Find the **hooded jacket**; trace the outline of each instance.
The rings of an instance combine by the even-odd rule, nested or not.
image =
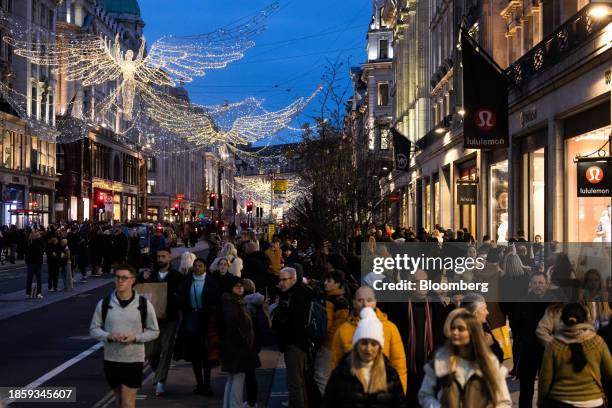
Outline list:
[[[538,401],[539,406],[543,406],[547,399],[562,401],[589,401],[604,397],[601,386],[602,378],[612,378],[612,358],[609,350],[603,339],[595,333],[593,325],[585,323],[569,326],[562,325],[559,331],[554,337],[553,341],[548,344],[545,350],[539,374]],[[574,372],[570,359],[571,355],[570,344],[581,344],[588,364],[579,372]]]
[[[481,408],[509,408],[513,406],[505,378],[507,371],[492,354],[490,356],[492,363],[499,368],[495,380],[501,393],[496,404],[489,397],[482,371],[477,366],[458,363],[455,369],[451,372],[448,349],[444,347],[437,352],[433,360],[425,366],[425,376],[418,394],[419,402],[422,408],[456,408],[460,407]]]
[[[337,330],[349,317],[349,310],[348,303],[345,298],[342,289],[335,289],[326,292],[326,297],[325,301],[327,320],[327,329],[328,335],[323,345],[328,348],[331,348],[334,335]]]
[[[382,322],[384,338],[383,353],[389,358],[391,366],[397,371],[405,393],[406,392],[407,382],[407,369],[405,352],[402,340],[399,332],[395,324],[388,320],[387,315],[376,308],[376,316]],[[331,365],[332,370],[337,367],[343,355],[352,349],[352,340],[358,324],[360,317],[351,314],[346,322],[339,326],[334,335],[331,350],[332,352]]]

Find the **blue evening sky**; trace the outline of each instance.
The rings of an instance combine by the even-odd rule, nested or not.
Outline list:
[[[251,96],[265,99],[265,109],[276,110],[289,104],[297,97],[310,95],[320,82],[326,57],[332,60],[340,59],[344,64],[341,69],[341,80],[343,84],[349,85],[349,65],[358,65],[365,60],[365,36],[372,13],[372,0],[279,0],[280,8],[266,21],[267,30],[256,38],[256,46],[247,51],[245,58],[231,64],[223,70],[210,70],[205,76],[186,86],[193,102],[208,105],[241,100]],[[231,23],[266,7],[274,0],[139,0],[143,20],[146,24],[145,35],[149,43],[165,35],[188,35],[206,33]],[[315,100],[306,112],[293,124],[298,126],[316,114],[318,104]]]

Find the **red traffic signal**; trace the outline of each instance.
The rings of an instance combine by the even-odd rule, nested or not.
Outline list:
[[[174,207],[176,210],[179,210],[180,204],[177,202],[175,202]]]
[[[246,203],[246,207],[247,213],[251,213],[253,209],[253,202],[251,201],[247,201]]]

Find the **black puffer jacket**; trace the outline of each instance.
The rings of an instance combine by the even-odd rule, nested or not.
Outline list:
[[[374,394],[366,394],[362,385],[356,377],[351,374],[351,352],[345,354],[340,365],[333,371],[326,387],[323,403],[323,408],[405,408],[405,397],[403,392],[403,388],[396,370],[391,366],[387,358],[384,358],[386,370],[388,388],[386,392],[381,392]]]

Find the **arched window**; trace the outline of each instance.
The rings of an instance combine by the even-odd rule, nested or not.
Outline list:
[[[120,160],[118,155],[117,154],[114,158],[113,167],[113,180],[116,181],[121,182],[122,180],[122,169]]]

